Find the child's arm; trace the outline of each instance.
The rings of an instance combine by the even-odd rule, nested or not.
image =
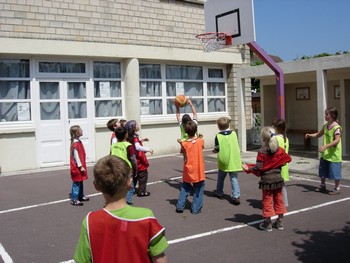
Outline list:
[[[78,152],[76,148],[73,149],[73,154],[75,162],[76,162],[77,166],[82,173],[83,171],[84,173],[85,169],[82,165]]]
[[[146,152],[150,152],[152,155],[154,151],[151,149],[147,147],[143,146],[141,146],[139,142],[135,142],[135,149],[138,151]]]
[[[305,134],[305,137],[306,139],[311,138],[318,138],[324,135],[323,127],[319,132],[310,134],[308,133]]]
[[[152,262],[155,263],[168,263],[168,260],[164,253],[161,254],[156,256],[153,256],[152,258]]]
[[[193,116],[194,117],[192,118],[197,120],[197,113],[195,108],[192,102],[191,96],[188,100],[188,104],[190,105],[192,112]]]
[[[215,136],[214,145],[213,153],[218,153],[219,151],[219,145],[218,141],[217,136]]]
[[[129,146],[128,149],[128,158],[131,163],[132,167],[133,176],[134,178],[137,174],[137,163],[136,154],[134,148],[135,147]]]
[[[178,123],[180,123],[181,119],[180,112],[179,106],[178,108],[175,104],[176,110],[176,118]]]

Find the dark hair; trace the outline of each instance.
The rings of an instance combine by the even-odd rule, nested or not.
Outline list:
[[[117,137],[118,141],[123,141],[125,137],[125,136],[127,133],[126,129],[123,127],[117,127],[117,129],[115,131],[116,139]]]
[[[128,181],[130,177],[130,166],[122,159],[116,156],[112,155],[108,155],[98,160],[94,167],[93,173],[95,182],[97,189],[103,193],[107,194],[112,197],[117,194],[121,197],[125,196],[128,190]]]
[[[136,128],[136,124],[137,124],[135,120],[131,120],[129,121],[125,124],[125,128],[128,134],[128,141],[132,143],[133,142]]]
[[[338,122],[337,117],[338,119],[338,112],[336,108],[332,106],[330,107],[329,107],[324,111],[327,112],[328,112],[335,121]]]
[[[276,119],[276,120],[274,123],[273,121],[273,125],[275,129],[277,134],[282,134],[284,139],[284,142],[286,142],[286,132],[287,128],[286,123],[283,119]]]
[[[185,125],[190,121],[192,121],[192,120],[189,114],[184,114],[182,117],[182,124]]]
[[[186,133],[187,133],[189,137],[191,137],[195,136],[195,135],[197,131],[197,125],[194,121],[190,121],[185,124],[187,125],[184,125],[184,129]]]

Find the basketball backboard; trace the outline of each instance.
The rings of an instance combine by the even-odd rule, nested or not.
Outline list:
[[[254,19],[253,0],[207,0],[204,5],[205,17],[205,24],[206,32],[222,32],[228,34],[232,36],[232,45],[236,46],[237,45],[250,43],[255,41],[255,28]]]

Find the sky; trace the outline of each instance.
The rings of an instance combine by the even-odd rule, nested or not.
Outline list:
[[[313,56],[322,53],[327,53],[334,54],[339,51],[341,52],[346,51],[350,52],[350,0],[335,0],[331,1],[323,0],[254,0],[254,11],[255,25],[256,43],[269,54],[278,56],[284,61],[290,61],[301,58],[303,56]]]

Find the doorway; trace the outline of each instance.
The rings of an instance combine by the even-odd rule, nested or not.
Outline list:
[[[36,127],[37,157],[39,167],[46,167],[68,165],[70,158],[70,135],[69,130],[72,125],[79,125],[83,131],[83,136],[79,139],[83,142],[87,158],[87,163],[93,160],[92,152],[93,138],[93,122],[87,121],[92,119],[91,107],[89,97],[91,96],[89,90],[92,90],[92,86],[88,80],[68,80],[63,79],[59,80],[42,80],[38,81],[35,95],[38,99],[39,103],[37,104],[38,118]]]

